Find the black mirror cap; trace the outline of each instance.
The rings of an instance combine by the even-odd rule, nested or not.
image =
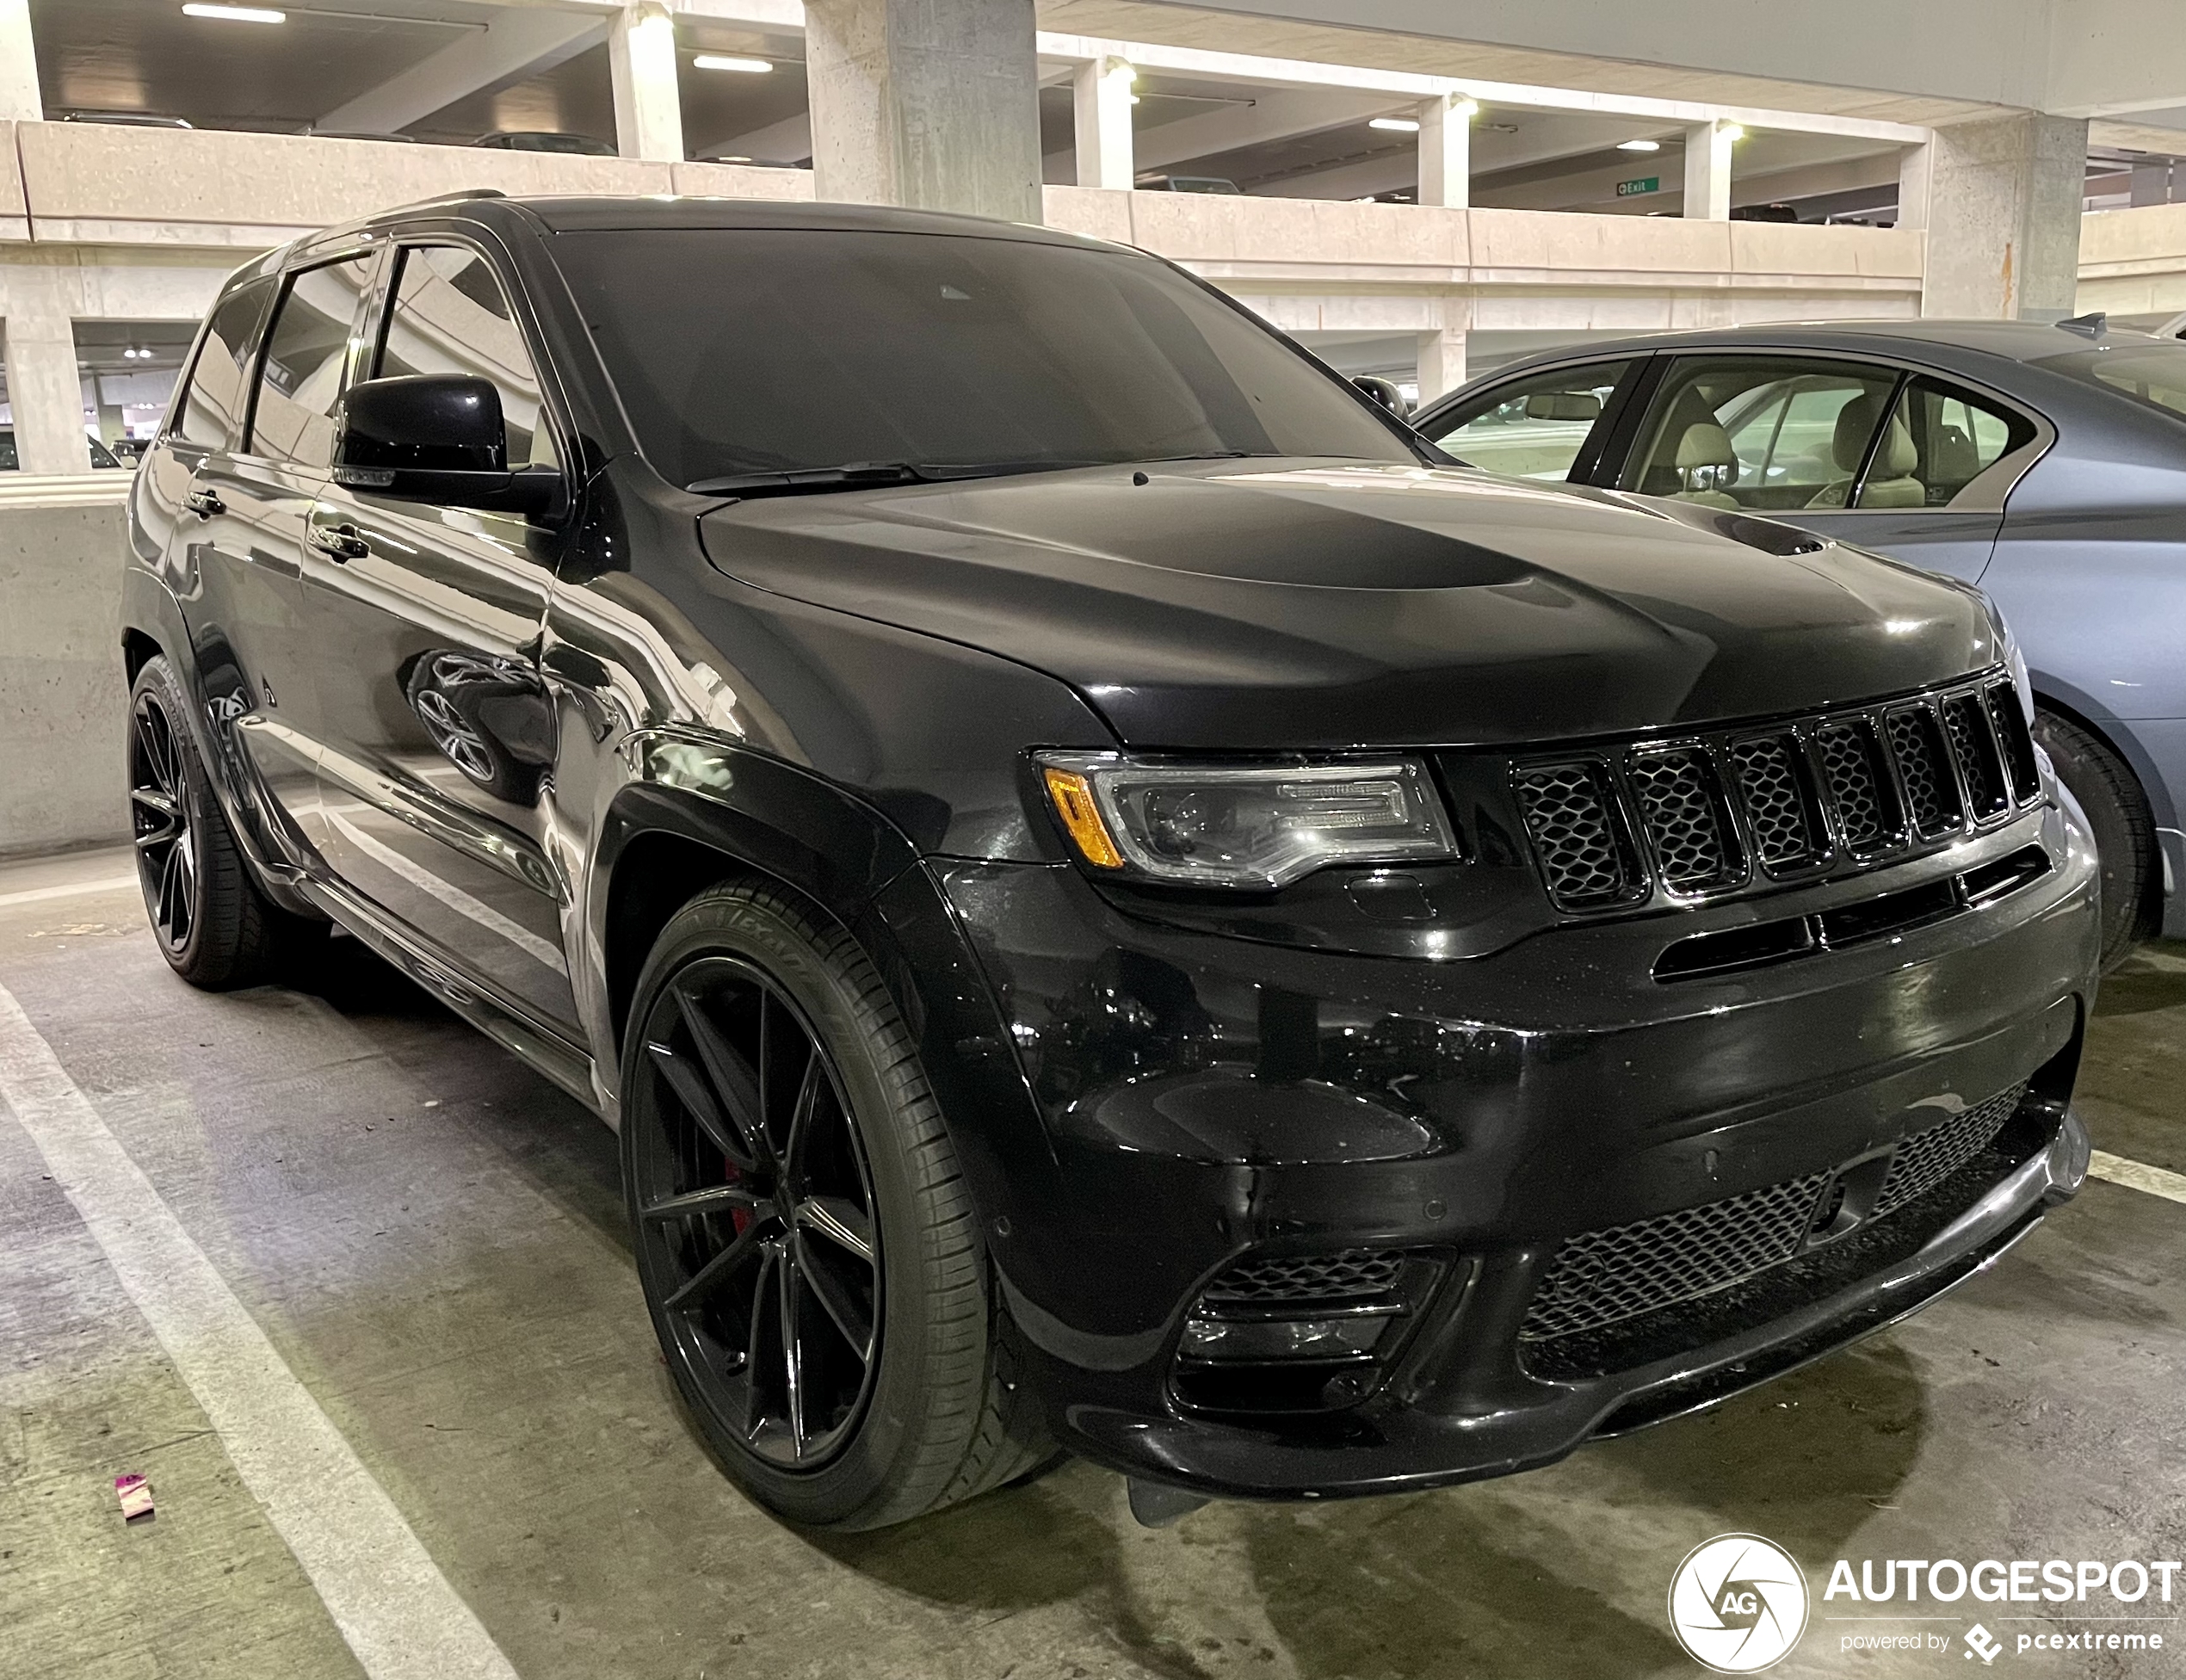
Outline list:
[[[366,380],[351,387],[343,397],[337,417],[336,466],[426,470],[438,472],[504,472],[508,470],[504,424],[498,391],[488,379],[465,375],[407,375]]]
[[[1371,375],[1354,377],[1351,383],[1378,405],[1401,419],[1411,412],[1411,405],[1405,401],[1398,386],[1391,380]]]
[[[528,466],[511,471],[507,461],[506,432],[498,390],[489,380],[468,375],[405,375],[361,381],[345,392],[337,411],[333,479],[344,487],[393,499],[506,513],[539,520],[557,515],[564,502],[564,478],[553,467]]]

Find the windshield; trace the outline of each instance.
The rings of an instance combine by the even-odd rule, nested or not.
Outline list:
[[[2127,396],[2186,421],[2186,343],[2159,342],[2151,343],[2090,349],[2042,359],[2037,365],[2069,375],[2081,381]]]
[[[587,231],[557,235],[551,246],[599,347],[648,461],[678,485],[743,473],[806,471],[864,463],[1010,469],[1230,455],[1336,456],[1400,462],[1419,459],[1356,393],[1245,317],[1158,260],[1122,253],[991,238],[801,229]]]

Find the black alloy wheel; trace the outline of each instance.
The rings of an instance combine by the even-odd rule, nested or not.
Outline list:
[[[187,949],[196,923],[197,864],[189,812],[189,794],[175,724],[156,688],[141,688],[134,697],[129,745],[130,805],[137,866],[147,909],[156,932],[170,959]]]
[[[858,1422],[873,1391],[882,1325],[881,1252],[871,1172],[832,1059],[796,1002],[760,970],[738,959],[715,954],[682,967],[655,1000],[641,1040],[656,1096],[631,1143],[638,1242],[683,1370],[707,1407],[757,1456],[790,1471],[815,1470],[834,1457]]]
[[[725,1470],[759,1503],[795,1522],[839,1529],[878,1529],[1003,1485],[1053,1458],[1037,1392],[1020,1377],[1019,1348],[993,1272],[982,1220],[902,1013],[858,938],[804,899],[773,885],[739,878],[706,888],[666,921],[636,981],[621,1051],[620,1133],[637,1270],[670,1374],[693,1423]]]
[[[256,984],[308,960],[330,932],[327,922],[287,911],[265,896],[229,826],[188,725],[189,700],[178,676],[163,656],[145,661],[132,684],[127,752],[131,825],[142,895],[163,956],[177,973],[194,985],[216,990]]]

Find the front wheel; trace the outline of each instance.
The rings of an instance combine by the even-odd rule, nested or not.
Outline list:
[[[853,938],[776,889],[730,882],[701,892],[670,921],[647,962],[633,1004],[622,1072],[624,1169],[639,1276],[670,1370],[699,1428],[726,1470],[763,1504],[794,1522],[849,1530],[894,1523],[1010,1481],[1052,1452],[1014,1373],[1009,1327],[994,1291],[975,1211],[906,1030],[880,977]]]
[[[2086,816],[2096,844],[2101,879],[2103,970],[2114,968],[2140,941],[2153,936],[2156,918],[2151,912],[2152,887],[2160,867],[2154,825],[2142,790],[2130,767],[2103,742],[2078,723],[2047,711],[2038,711],[2033,733],[2053,762],[2058,775]]]

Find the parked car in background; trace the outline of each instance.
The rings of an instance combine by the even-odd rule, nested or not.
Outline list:
[[[1222,195],[1238,195],[1242,191],[1233,180],[1222,177],[1157,174],[1143,177],[1135,182],[1136,190],[1207,194]]]
[[[89,463],[95,469],[117,468],[124,465],[96,435],[87,432],[86,437]],[[15,436],[11,427],[0,428],[0,471],[19,470],[19,459]]]
[[[1125,1473],[1148,1521],[1211,1494],[1306,1498],[1407,1490],[1510,1472],[1717,1400],[1908,1313],[2001,1253],[2083,1180],[2089,1141],[2069,1105],[2100,942],[2088,836],[2039,763],[1994,610],[1976,590],[1773,525],[1496,480],[1455,468],[1387,411],[1213,287],[1149,255],[1032,225],[861,206],[485,195],[394,210],[255,259],[225,285],[133,493],[119,653],[132,689],[128,782],[145,908],[170,965],[208,988],[256,983],[338,923],[618,1127],[636,1267],[668,1372],[719,1460],[771,1510],[830,1528],[898,1522],[1078,1453]]]
[[[2094,825],[2103,867],[2108,960],[2154,933],[2186,934],[2186,343],[2108,330],[2099,317],[2058,324],[1936,321],[1744,328],[1593,343],[1535,356],[1472,383],[1414,417],[1421,431],[1468,463],[1520,477],[1641,492],[1722,512],[1785,522],[1981,585],[2016,630],[2036,697],[2035,733]]]
[[[587,135],[545,131],[501,131],[482,136],[470,144],[478,148],[546,152],[570,155],[617,157],[617,148],[608,142]]]

